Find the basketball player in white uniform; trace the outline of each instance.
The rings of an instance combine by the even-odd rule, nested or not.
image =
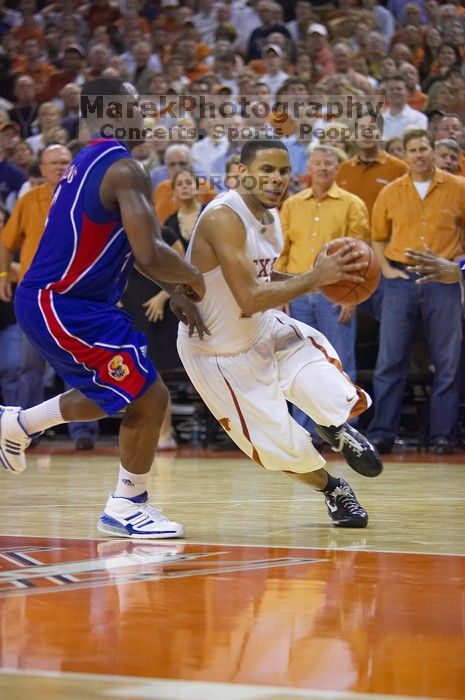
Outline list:
[[[180,324],[178,340],[179,354],[190,379],[210,410],[237,445],[261,466],[269,470],[283,471],[324,493],[329,514],[337,527],[365,527],[369,517],[344,479],[331,477],[324,468],[325,461],[312,444],[309,434],[291,418],[286,401],[296,404],[315,421],[319,434],[335,449],[341,451],[352,468],[369,477],[380,473],[382,464],[378,454],[366,439],[345,422],[366,409],[372,401],[343,373],[337,353],[321,333],[275,309],[303,293],[315,290],[322,285],[344,280],[360,281],[357,272],[363,267],[349,243],[337,253],[321,255],[312,270],[300,275],[291,276],[273,272],[273,264],[280,254],[283,242],[278,213],[276,209],[289,182],[290,164],[286,147],[280,142],[248,141],[242,149],[240,170],[244,187],[241,191],[231,190],[212,201],[201,214],[190,241],[187,258],[203,272],[207,292],[198,306],[201,317],[210,334],[201,337]]]

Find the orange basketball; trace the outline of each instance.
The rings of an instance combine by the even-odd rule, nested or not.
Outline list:
[[[357,275],[364,278],[363,283],[347,282],[340,282],[320,287],[321,293],[332,302],[343,305],[348,304],[359,304],[367,300],[374,292],[377,288],[379,284],[381,273],[380,266],[376,254],[370,246],[362,240],[358,239],[352,239],[356,245],[355,249],[360,251],[364,254],[356,262],[366,262],[366,267],[357,271]],[[333,253],[347,243],[349,239],[342,240],[338,239],[333,242],[328,249],[328,253]]]

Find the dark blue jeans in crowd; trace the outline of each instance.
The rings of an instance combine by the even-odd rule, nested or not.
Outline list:
[[[68,433],[71,439],[75,441],[80,438],[89,438],[95,442],[99,434],[99,421],[80,421],[78,422],[71,422],[67,424],[68,429]],[[65,383],[65,391],[69,391],[72,387]]]
[[[19,392],[18,388],[21,371],[20,356],[19,350],[21,341],[19,325],[15,323],[8,326],[0,331],[0,388],[3,401],[5,405],[15,406],[19,405]]]
[[[45,361],[34,345],[32,345],[27,336],[20,329],[20,345],[19,350],[21,358],[21,376],[19,381],[18,394],[19,405],[24,409],[37,405],[44,400],[44,381]]]
[[[320,331],[334,347],[342,363],[343,369],[355,383],[356,376],[355,347],[356,335],[356,322],[355,315],[348,324],[343,324],[338,321],[341,307],[327,300],[321,293],[310,293],[301,296],[290,302],[290,316]],[[310,433],[314,433],[314,423],[305,413],[295,406],[292,406],[292,415],[295,420]]]
[[[428,283],[420,286],[415,284],[416,275],[409,273],[409,279],[384,279],[379,349],[373,382],[374,415],[368,430],[368,437],[393,442],[398,432],[401,410],[409,367],[409,353],[414,331],[420,321],[424,327],[434,371],[434,377],[430,405],[430,439],[441,437],[453,439],[458,415],[459,399],[459,373],[462,332],[461,305],[461,293],[459,284]]]

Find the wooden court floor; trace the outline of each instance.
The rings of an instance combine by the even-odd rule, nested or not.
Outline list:
[[[153,542],[124,540],[102,536],[94,526],[114,481],[118,462],[113,448],[87,454],[43,447],[28,454],[29,468],[20,476],[0,475],[0,699],[5,700],[85,700],[89,698],[157,698],[163,700],[288,700],[295,698],[346,700],[465,699],[465,453],[437,463],[430,455],[406,455],[386,460],[383,475],[372,480],[356,475],[337,459],[330,462],[330,472],[347,477],[371,517],[367,530],[337,530],[330,525],[321,496],[282,475],[264,472],[238,454],[218,455],[197,452],[157,457],[150,483],[151,494],[169,516],[186,524],[186,539]]]

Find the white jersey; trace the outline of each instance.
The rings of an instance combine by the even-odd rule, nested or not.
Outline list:
[[[244,316],[227,283],[220,266],[203,275],[207,291],[203,299],[198,305],[202,319],[212,335],[200,339],[196,333],[189,340],[187,327],[181,323],[179,327],[179,334],[185,342],[189,342],[207,354],[230,355],[239,353],[249,348],[259,339],[264,323],[269,311],[259,312],[249,317]],[[269,210],[273,220],[269,225],[262,224],[251,212],[240,195],[233,189],[214,199],[203,211],[194,229],[185,258],[190,261],[197,228],[204,215],[214,207],[227,206],[240,217],[246,232],[246,252],[255,265],[259,282],[266,283],[270,281],[273,266],[283,247],[283,237],[278,213],[275,209]]]
[[[367,408],[371,402],[366,393],[354,385],[343,371],[337,354],[324,336],[316,330],[272,308],[245,319],[227,284],[219,266],[204,275],[207,292],[198,309],[212,334],[200,341],[197,335],[189,338],[187,328],[181,324],[177,343],[179,355],[187,374],[208,408],[238,446],[258,464],[270,470],[287,470],[297,473],[305,473],[322,468],[326,462],[313,446],[308,432],[290,416],[288,402],[296,405],[320,425],[341,425]],[[246,251],[255,264],[259,281],[268,282],[274,262],[280,253],[282,245],[282,233],[277,213],[272,211],[273,221],[267,228],[260,224],[236,192],[230,191],[211,202],[205,211],[223,204],[237,213],[246,228]],[[192,239],[187,256],[191,259]]]

